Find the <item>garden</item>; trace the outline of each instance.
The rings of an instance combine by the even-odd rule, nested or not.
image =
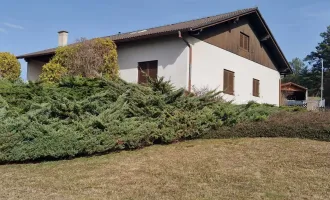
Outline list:
[[[328,121],[330,114],[326,112],[308,112],[300,108],[281,108],[271,105],[250,102],[245,105],[237,105],[222,100],[220,92],[210,90],[202,93],[192,92],[174,88],[169,81],[160,78],[156,80],[149,79],[148,84],[142,85],[125,82],[119,78],[116,52],[114,43],[106,39],[99,39],[95,41],[81,40],[79,44],[58,49],[51,62],[45,65],[41,74],[40,81],[27,83],[18,79],[17,75],[8,76],[0,81],[0,163],[30,162],[63,159],[109,153],[115,151],[136,149],[156,144],[168,144],[186,140],[202,138],[263,137],[283,137],[306,138],[326,141],[330,140],[330,125]],[[87,55],[83,63],[80,59],[81,55]]]

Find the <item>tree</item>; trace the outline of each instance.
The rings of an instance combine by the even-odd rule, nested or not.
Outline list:
[[[322,37],[322,41],[316,46],[315,51],[313,51],[308,55],[306,56],[305,61],[307,61],[311,66],[310,72],[311,88],[309,88],[312,92],[315,96],[316,95],[320,92],[321,84],[321,58],[322,58],[324,62],[324,66],[325,70],[324,69],[325,77],[325,85],[324,89],[325,93],[325,97],[328,103],[330,100],[330,93],[326,92],[330,90],[330,80],[327,79],[330,78],[330,26],[328,26],[326,32],[321,33],[320,36]]]
[[[19,62],[14,55],[8,52],[0,52],[0,77],[5,78],[11,80],[15,80],[19,78],[20,76],[21,71],[21,67]]]
[[[316,96],[320,95],[320,88],[319,90],[320,82],[320,76],[321,78],[320,72],[318,72],[306,67],[306,68],[302,70],[300,76],[300,80],[299,84],[307,88],[308,88],[309,97],[310,96]]]
[[[44,66],[42,73],[40,78],[45,81],[51,82],[55,82],[65,75],[74,76],[79,76],[91,78],[100,77],[105,77],[111,79],[115,79],[119,77],[119,68],[117,59],[118,57],[115,43],[111,40],[106,38],[101,38],[89,40],[82,38],[72,45],[61,47],[56,50],[55,55],[50,62],[51,64]]]
[[[330,67],[330,26],[328,26],[327,29],[327,31],[320,34],[321,38],[322,36],[322,41],[317,45],[315,51],[313,51],[308,55],[306,56],[305,61],[309,62],[310,65],[312,65],[313,70],[320,71],[321,71],[321,60],[319,59],[323,58],[326,71],[329,71]]]
[[[301,73],[305,70],[307,69],[307,67],[304,62],[300,59],[298,58],[294,58],[290,63],[290,65],[292,69],[293,73],[283,78],[282,82],[284,83],[288,82],[292,82],[303,85],[301,77]]]

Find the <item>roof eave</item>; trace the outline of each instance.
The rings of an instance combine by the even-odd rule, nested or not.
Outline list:
[[[293,71],[290,65],[283,52],[279,46],[275,38],[267,24],[264,19],[261,13],[258,8],[255,11],[265,28],[268,33],[271,37],[271,39],[275,45],[286,65],[286,67],[289,71],[288,73],[284,72],[286,74],[292,74],[293,72]]]
[[[287,82],[289,83],[285,83],[281,84],[281,88],[283,86],[288,86],[289,84],[289,86],[293,85],[299,88],[306,90],[308,90],[308,88],[302,86],[292,82]]]
[[[257,9],[258,11],[258,8],[253,9],[255,10],[251,10],[247,12],[237,15],[233,17],[231,17],[227,19],[217,21],[213,23],[201,26],[195,27],[193,27],[192,26],[191,31],[195,31],[206,28],[211,27],[216,25],[221,24],[225,22],[233,20],[246,15],[256,12]]]
[[[191,30],[191,28],[187,28],[183,29],[180,29],[166,32],[150,35],[143,35],[129,38],[119,39],[113,39],[113,40],[116,44],[128,42],[145,39],[154,38],[162,36],[167,36],[172,35],[178,33],[178,31],[185,32],[187,32]],[[50,52],[33,54],[28,54],[16,56],[17,59],[29,59],[42,56],[50,56],[55,54],[55,50],[57,49],[55,49],[51,51]],[[105,38],[111,38],[111,36],[105,36],[107,37],[102,37]]]
[[[39,54],[31,55],[24,55],[16,56],[17,59],[28,59],[36,57],[44,56],[48,56],[49,55],[50,56],[55,54],[55,51],[51,52]]]

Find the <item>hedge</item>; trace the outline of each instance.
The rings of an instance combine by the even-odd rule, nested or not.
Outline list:
[[[234,127],[223,127],[218,130],[208,132],[202,138],[206,139],[215,138],[224,138],[247,137],[276,137],[297,138],[310,139],[324,141],[330,141],[330,112],[285,112],[281,112],[275,113],[268,118],[267,120],[258,122],[243,122],[233,126]]]
[[[148,86],[127,83],[121,80],[110,81],[106,79],[88,79],[76,77],[69,77],[61,80],[58,84],[48,85],[40,83],[0,82],[0,162],[3,163],[72,158],[77,156],[90,155],[125,149],[134,149],[157,143],[165,144],[185,139],[199,138],[212,130],[216,130],[223,126],[230,126],[247,121],[263,121],[270,115],[279,111],[279,108],[269,105],[261,105],[251,102],[246,105],[235,105],[224,102],[218,97],[219,93],[212,91],[200,96],[185,93],[183,89],[175,90],[168,82],[161,80],[154,81]]]

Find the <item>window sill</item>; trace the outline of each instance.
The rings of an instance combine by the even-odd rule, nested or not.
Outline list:
[[[248,53],[251,51],[245,49],[241,47],[239,47],[239,50],[244,51]]]

